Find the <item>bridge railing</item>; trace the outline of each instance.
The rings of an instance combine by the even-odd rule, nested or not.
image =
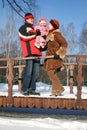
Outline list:
[[[8,84],[8,100],[11,100],[12,99],[12,95],[13,83],[15,77],[16,75],[17,76],[18,84],[18,91],[21,91],[22,81],[19,79],[22,79],[22,73],[25,66],[25,61],[30,58],[17,57],[19,58],[0,58],[0,72],[1,74],[3,69],[4,71],[4,78],[5,76]],[[67,72],[68,79],[67,82],[69,82],[70,89],[70,93],[73,93],[74,77],[75,66],[77,69],[76,79],[77,85],[77,101],[80,102],[81,98],[81,94],[83,82],[84,81],[83,72],[83,66],[87,66],[87,61],[86,63],[87,56],[85,55],[67,55],[64,60],[64,64],[66,68]],[[16,73],[16,74],[15,76],[15,72],[14,70],[18,71]],[[43,56],[42,58],[44,58]]]

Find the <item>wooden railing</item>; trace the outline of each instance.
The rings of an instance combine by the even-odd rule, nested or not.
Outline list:
[[[86,55],[67,55],[64,60],[64,64],[68,69],[69,67],[69,81],[70,89],[70,93],[73,93],[73,85],[74,83],[73,78],[74,74],[73,74],[75,66],[77,66],[77,78],[76,76],[77,84],[77,106],[81,101],[81,95],[83,80],[82,72],[82,68],[83,66],[87,66],[87,63],[83,61],[86,61],[87,57]],[[8,88],[8,96],[7,101],[8,99],[8,105],[11,102],[12,98],[12,92],[13,84],[14,76],[14,72],[13,72],[16,67],[18,70],[18,78],[21,79],[22,75],[23,68],[26,66],[23,64],[28,58],[24,58],[20,57],[22,58],[0,58],[0,63],[4,61],[6,62],[6,65],[2,66],[0,66],[0,69],[5,69],[7,70],[7,74]],[[18,80],[18,91],[22,91],[21,90],[22,83],[21,80]],[[15,66],[15,62],[19,62],[19,64],[16,64]],[[44,58],[43,56],[42,58]]]

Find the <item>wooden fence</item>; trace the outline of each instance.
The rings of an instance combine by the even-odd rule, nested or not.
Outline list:
[[[0,107],[14,107],[37,108],[49,108],[56,109],[60,108],[67,109],[80,109],[87,110],[87,99],[81,99],[81,95],[83,82],[84,78],[82,74],[83,69],[82,68],[83,66],[87,66],[87,65],[86,61],[87,57],[86,55],[82,56],[83,55],[67,55],[65,59],[64,60],[64,65],[69,68],[69,77],[70,93],[73,93],[73,88],[74,80],[73,82],[74,71],[75,65],[77,68],[77,74],[76,78],[77,84],[77,99],[71,98],[73,99],[67,98],[61,98],[39,97],[41,96],[37,97],[20,97],[16,96],[18,97],[12,95],[13,81],[15,77],[14,76],[14,69],[18,69],[18,78],[21,79],[22,77],[22,73],[25,66],[24,64],[25,60],[30,59],[28,58],[21,58],[23,57],[15,58],[0,58],[0,64],[1,62],[5,62],[5,63],[4,67],[2,63],[2,65],[0,65],[0,70],[6,70],[6,76],[8,84],[8,96],[0,96]],[[21,90],[22,83],[21,80],[18,80],[18,91],[22,91]],[[46,57],[38,57],[43,59]]]

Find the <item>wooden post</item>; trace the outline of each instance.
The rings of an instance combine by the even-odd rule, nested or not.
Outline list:
[[[78,70],[77,81],[78,85],[77,83],[77,108],[81,108],[81,93],[83,80],[82,73],[82,62],[83,58],[81,57],[77,57]]]
[[[19,71],[18,69],[19,73],[19,74],[18,87],[18,91],[21,92],[22,82],[22,77],[23,67],[19,67]]]
[[[13,102],[12,101],[12,93],[13,81],[13,77],[14,79],[13,73],[14,61],[11,59],[9,59],[8,62],[8,93],[7,102],[7,106],[12,107]]]
[[[74,69],[74,65],[70,65],[70,77],[69,75],[70,79],[69,81],[70,83],[70,93],[74,94],[73,93],[73,89],[74,79],[73,80],[74,77],[74,73],[73,75]]]

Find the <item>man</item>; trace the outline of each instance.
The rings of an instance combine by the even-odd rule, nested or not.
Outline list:
[[[41,49],[39,49],[34,45],[36,38],[37,35],[40,35],[40,33],[37,29],[35,33],[35,31],[33,27],[34,21],[34,17],[31,13],[27,13],[24,18],[25,22],[24,25],[22,25],[19,29],[19,36],[22,50],[24,57],[37,56],[41,56],[42,54]],[[22,92],[23,95],[36,94],[34,95],[38,94],[40,94],[35,92],[36,88],[36,82],[39,75],[40,63],[40,59],[36,58],[38,59],[26,60],[26,65],[24,73],[23,81]]]

